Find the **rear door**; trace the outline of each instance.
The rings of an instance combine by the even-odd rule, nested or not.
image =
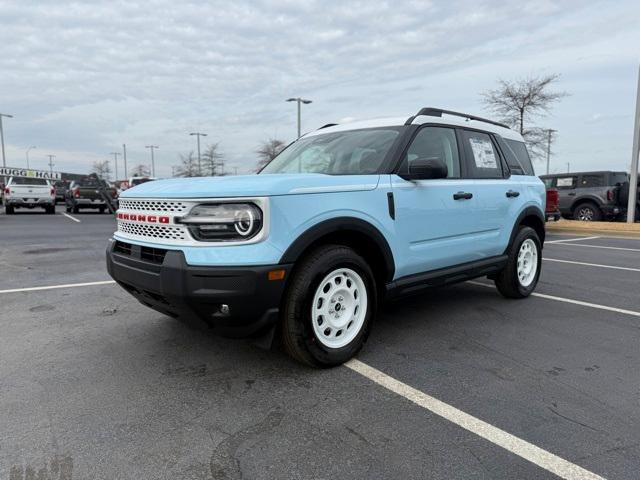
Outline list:
[[[473,179],[473,184],[470,188],[473,195],[471,227],[474,232],[473,241],[477,259],[485,258],[502,254],[507,246],[504,239],[509,237],[515,218],[520,210],[525,192],[521,192],[521,184],[517,181],[517,177],[510,177],[508,168],[493,136],[488,133],[467,129],[460,129],[459,133],[464,153],[466,178]]]
[[[559,192],[559,205],[560,209],[563,214],[570,214],[572,205],[574,203],[577,192],[577,187],[578,179],[577,175],[561,175],[556,177],[556,187]]]
[[[448,177],[443,179],[416,180],[408,181],[395,174],[391,176],[391,185],[395,201],[395,213],[396,239],[401,258],[397,259],[397,277],[424,272],[468,262],[477,258],[475,241],[473,199],[460,197],[459,194],[471,188],[474,181],[462,178],[461,165],[461,157],[454,128],[437,126],[423,126],[416,134],[403,158],[399,173],[407,172],[409,163],[418,158],[439,158],[448,166]]]

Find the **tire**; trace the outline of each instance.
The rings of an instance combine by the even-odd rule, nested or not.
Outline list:
[[[45,213],[48,214],[55,214],[55,206],[49,206],[45,207]]]
[[[578,205],[574,210],[573,217],[575,220],[586,221],[600,221],[602,218],[602,212],[597,206],[590,202],[585,202]]]
[[[77,214],[79,213],[79,207],[77,205],[73,205],[71,209],[72,211],[72,213]]]
[[[373,273],[365,260],[349,247],[336,245],[325,245],[313,251],[301,259],[295,268],[284,296],[281,316],[283,345],[288,354],[297,360],[312,367],[325,368],[341,365],[359,352],[368,336],[376,314],[377,300],[376,282]]]
[[[542,260],[540,240],[535,230],[530,227],[525,226],[521,226],[507,252],[508,256],[507,266],[495,277],[495,284],[499,292],[506,298],[524,298],[528,296],[535,290],[541,271],[541,260]],[[535,270],[527,270],[527,263],[522,263],[527,259],[531,268],[535,267]],[[531,256],[526,253],[531,251]],[[518,263],[520,259],[520,268]]]
[[[67,213],[71,213],[71,207],[68,205],[67,204],[65,208],[66,212]]]
[[[100,214],[104,214],[105,210],[106,207],[99,207],[99,212]]]
[[[5,208],[5,213],[6,215],[10,215],[14,214],[14,207],[12,206],[6,205]]]

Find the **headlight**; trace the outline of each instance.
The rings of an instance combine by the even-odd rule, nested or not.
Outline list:
[[[220,203],[218,204],[206,204],[198,205],[191,210],[188,215],[179,219],[180,223],[188,225],[190,232],[198,241],[240,241],[247,240],[253,237],[263,228],[263,214],[259,207],[252,203]]]

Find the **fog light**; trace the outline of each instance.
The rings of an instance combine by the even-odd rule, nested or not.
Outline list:
[[[230,313],[230,307],[226,304],[221,304],[219,310],[220,314],[224,316],[228,316]]]

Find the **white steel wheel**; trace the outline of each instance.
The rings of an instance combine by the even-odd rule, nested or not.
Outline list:
[[[313,298],[311,315],[313,330],[317,339],[323,346],[336,349],[346,346],[358,335],[364,325],[368,306],[368,297],[365,282],[359,274],[349,268],[339,268],[326,275],[317,288]]]
[[[538,250],[535,242],[531,239],[526,239],[521,245],[518,253],[517,262],[517,274],[519,283],[524,287],[529,287],[536,277],[538,265]]]

